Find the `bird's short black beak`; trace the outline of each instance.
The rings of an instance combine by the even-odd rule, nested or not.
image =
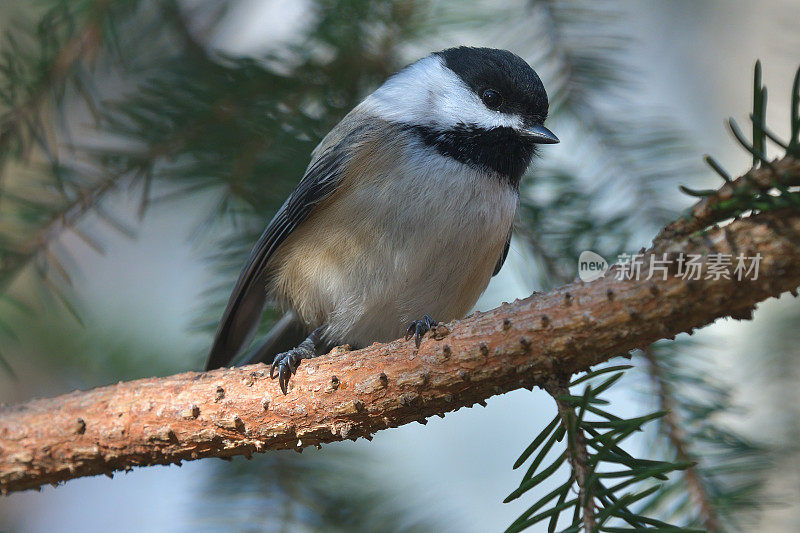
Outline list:
[[[536,125],[526,126],[521,129],[520,132],[535,143],[538,144],[555,144],[560,142],[557,136],[547,128],[537,123]]]

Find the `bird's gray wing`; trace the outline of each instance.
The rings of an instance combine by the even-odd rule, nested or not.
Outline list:
[[[510,231],[502,253],[500,258],[499,258],[494,270],[492,276],[494,276],[498,274],[502,268],[507,257],[509,251],[512,233]]]
[[[364,128],[357,128],[342,136],[335,129],[320,145],[302,180],[273,218],[255,245],[245,266],[236,283],[218,328],[206,365],[207,370],[218,368],[227,364],[248,344],[257,329],[267,298],[266,285],[267,264],[274,252],[299,224],[305,220],[314,207],[336,190],[342,179],[343,167],[359,137],[364,135]],[[336,140],[330,143],[329,138]]]

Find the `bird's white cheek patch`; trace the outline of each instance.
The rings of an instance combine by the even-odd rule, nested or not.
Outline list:
[[[524,122],[520,116],[506,114],[486,108],[478,95],[456,74],[446,66],[439,56],[430,56],[413,64],[390,79],[361,104],[368,112],[386,120],[413,125],[427,126],[444,130],[463,125],[487,129],[500,127],[521,128]]]

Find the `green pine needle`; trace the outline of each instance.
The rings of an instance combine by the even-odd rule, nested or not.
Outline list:
[[[516,469],[524,463],[530,456],[544,441],[553,432],[560,421],[559,415],[556,415],[550,423],[546,427],[522,453],[513,466],[513,469]]]

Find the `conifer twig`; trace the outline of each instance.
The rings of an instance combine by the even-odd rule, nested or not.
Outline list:
[[[739,177],[724,184],[720,189],[698,201],[691,209],[688,217],[679,219],[667,225],[654,240],[656,247],[661,243],[674,238],[689,235],[729,218],[732,214],[720,208],[722,203],[732,199],[737,194],[745,190],[756,190],[766,191],[772,188],[777,184],[785,187],[800,186],[800,160],[791,156],[787,156],[781,159],[773,161],[770,166],[754,168]]]
[[[588,462],[589,455],[583,430],[574,423],[574,412],[572,406],[560,397],[569,396],[569,379],[561,376],[544,384],[543,387],[555,400],[561,423],[567,431],[568,438],[567,449],[568,458],[574,480],[578,487],[578,500],[581,511],[581,520],[586,532],[595,532],[597,525],[595,501],[588,482],[590,468]]]
[[[14,137],[18,136],[18,130],[25,124],[35,122],[42,113],[48,95],[52,93],[53,87],[64,81],[76,64],[85,57],[93,55],[99,48],[102,42],[102,30],[100,22],[103,13],[111,7],[108,2],[102,1],[96,3],[86,24],[81,28],[68,40],[54,57],[52,62],[44,71],[44,75],[40,83],[23,104],[16,107],[1,117],[0,124],[0,155],[8,150],[8,144]]]
[[[656,389],[661,411],[665,412],[662,421],[665,427],[665,433],[671,445],[675,451],[677,461],[695,463],[696,459],[690,452],[685,432],[681,426],[680,417],[668,386],[664,379],[660,361],[649,347],[642,351],[648,363],[647,370]],[[707,489],[701,477],[697,464],[684,469],[682,474],[691,497],[699,507],[702,526],[710,533],[715,533],[721,531],[717,514]]]

